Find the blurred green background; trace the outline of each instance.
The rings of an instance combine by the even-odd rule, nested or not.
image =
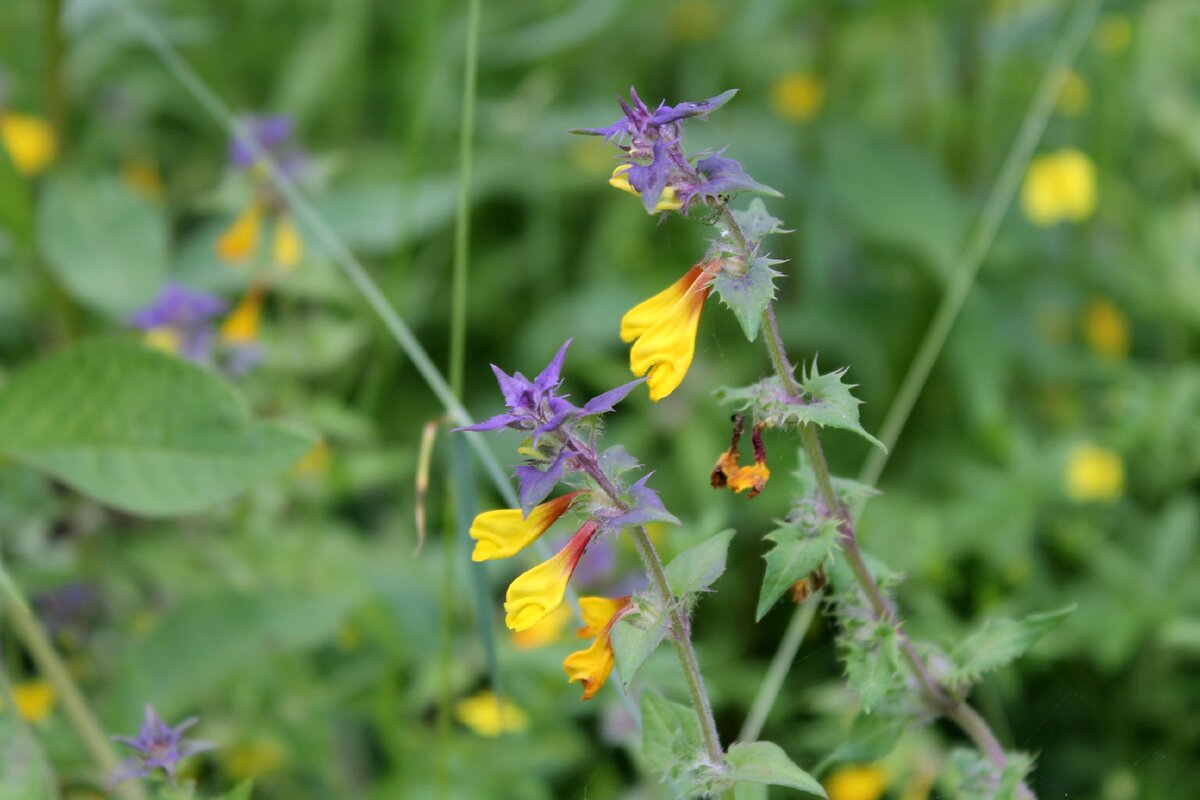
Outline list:
[[[1200,783],[1200,497],[1200,371],[1194,359],[1200,340],[1200,5],[1188,0],[1107,3],[1060,98],[1021,188],[861,523],[864,546],[906,577],[898,596],[913,635],[950,646],[985,615],[1015,616],[1077,602],[1077,612],[1020,663],[989,677],[972,696],[1006,746],[1038,755],[1033,785],[1041,797],[1178,798]],[[414,495],[421,428],[443,412],[394,342],[303,226],[304,256],[293,272],[271,278],[254,370],[231,379],[258,413],[319,431],[325,444],[288,474],[212,511],[164,521],[115,513],[15,463],[0,462],[0,546],[8,568],[36,606],[109,731],[132,733],[147,701],[170,721],[198,713],[197,735],[221,745],[192,764],[202,788],[257,776],[257,798],[437,797],[440,773],[451,797],[558,798],[659,797],[665,788],[640,772],[629,714],[611,689],[583,705],[559,666],[574,644],[569,632],[537,648],[513,640],[498,617],[505,580],[530,563],[459,564],[451,601],[454,696],[467,699],[488,684],[482,626],[495,638],[505,687],[527,724],[502,737],[460,712],[446,749],[436,747],[447,459],[439,436],[427,503],[431,540],[415,555]],[[466,405],[480,418],[500,408],[488,363],[533,374],[570,335],[566,386],[580,399],[628,379],[619,315],[680,276],[703,252],[706,227],[674,216],[659,222],[608,185],[612,147],[564,130],[611,123],[631,83],[648,102],[698,100],[738,87],[728,107],[687,129],[691,148],[722,146],[785,196],[767,204],[795,232],[779,239],[781,325],[794,357],[851,369],[868,431],[878,430],[1075,4],[1059,0],[907,0],[892,2],[538,0],[484,4],[473,180]],[[144,45],[110,0],[6,0],[0,13],[5,161],[0,202],[0,376],[72,342],[101,335],[138,336],[121,322],[171,278],[237,302],[261,271],[222,263],[214,244],[254,193],[254,178],[229,169],[226,135]],[[235,111],[290,114],[309,160],[303,182],[319,212],[350,246],[440,365],[446,364],[465,2],[262,0],[231,4],[170,0],[147,7],[148,17]],[[734,738],[791,611],[786,603],[754,626],[764,532],[789,508],[795,440],[767,434],[774,480],[755,501],[710,490],[707,473],[727,443],[728,421],[711,392],[767,373],[765,352],[745,343],[734,317],[714,301],[703,315],[694,366],[680,391],[656,405],[638,391],[611,417],[607,434],[652,468],[666,504],[686,523],[660,539],[668,555],[725,527],[737,528],[729,570],[695,618],[699,654],[725,740]],[[857,702],[843,681],[830,627],[815,623],[763,732],[808,769],[845,741]],[[5,671],[68,799],[98,796],[86,756],[10,631],[0,633]],[[957,732],[941,725],[911,729],[879,769],[888,798],[946,797],[935,783]],[[595,566],[591,589],[626,585],[637,573],[633,552],[619,542]],[[835,471],[852,477],[868,453],[863,441],[835,431],[824,438]],[[680,688],[674,658],[659,652],[640,680],[670,693]],[[79,214],[47,212],[56,185]],[[515,436],[492,441],[503,464],[514,463]],[[488,616],[482,619],[471,586],[484,582]],[[481,479],[481,508],[499,502]]]

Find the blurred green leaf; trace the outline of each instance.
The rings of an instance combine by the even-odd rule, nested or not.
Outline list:
[[[665,568],[667,580],[673,595],[677,598],[685,598],[688,594],[705,590],[724,573],[729,544],[737,531],[730,529],[719,533],[685,550],[674,558]]]
[[[851,685],[859,694],[863,712],[870,713],[901,683],[903,671],[900,661],[898,637],[895,629],[889,625],[879,624],[874,626],[869,639],[865,642],[852,641],[848,643],[845,652],[846,674]]]
[[[733,780],[789,787],[822,797],[827,796],[823,787],[817,780],[796,765],[779,746],[771,742],[736,742],[728,749],[727,760],[731,768],[729,778]]]
[[[78,301],[111,317],[121,317],[150,302],[158,292],[165,277],[168,261],[167,222],[163,212],[110,176],[63,173],[49,177],[40,197],[37,219],[38,242],[48,265],[69,293]]]
[[[833,200],[841,211],[869,239],[903,248],[920,258],[942,282],[947,279],[959,252],[966,225],[968,208],[935,161],[896,139],[871,135],[859,129],[840,126],[830,131],[825,140],[826,178]]]
[[[948,678],[955,683],[966,683],[977,679],[982,673],[1005,665],[1021,656],[1041,638],[1062,623],[1075,609],[1075,604],[1058,610],[1030,615],[1019,621],[1006,618],[998,618],[986,621],[981,628],[960,642],[954,649],[951,656],[956,666]]]
[[[0,226],[8,230],[16,241],[26,245],[33,239],[33,206],[29,181],[16,170],[5,148],[0,146]]]
[[[254,780],[246,780],[222,796],[221,800],[250,800],[253,790]]]
[[[793,524],[786,524],[763,537],[775,545],[772,550],[765,554],[766,567],[756,611],[756,621],[760,620],[775,604],[783,593],[794,583],[807,577],[825,563],[832,556],[837,543],[838,532],[836,521],[825,519],[813,527],[806,528]]]
[[[265,659],[305,649],[332,639],[343,620],[360,598],[355,592],[329,591],[316,593],[289,588],[264,587],[251,592],[230,591],[188,598],[159,624],[148,637],[132,646],[126,653],[126,662],[118,679],[116,699],[125,713],[150,701],[165,718],[180,714],[200,699],[220,688],[232,676],[242,670],[266,667]]]
[[[893,751],[910,720],[906,717],[888,714],[878,711],[874,713],[857,715],[848,734],[843,737],[841,742],[834,751],[824,758],[814,771],[821,774],[830,766],[841,763],[868,763],[880,760]]]
[[[206,369],[128,341],[110,340],[83,344],[44,359],[18,372],[0,393],[0,450],[31,466],[43,470],[100,501],[131,512],[149,515],[167,515],[191,512],[225,501],[254,483],[284,471],[308,451],[316,439],[283,424],[255,422],[234,390]]]
[[[58,793],[47,771],[45,761],[37,743],[11,705],[10,698],[4,697],[0,699],[0,800],[51,800],[58,797]]]

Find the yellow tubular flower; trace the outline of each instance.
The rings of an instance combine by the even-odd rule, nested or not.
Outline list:
[[[615,168],[609,180],[609,184],[613,187],[629,193],[640,198],[640,193],[631,185],[626,174],[632,165],[623,163]],[[674,187],[666,186],[662,191],[653,213],[682,209],[682,203],[676,200],[676,193]]]
[[[648,375],[647,383],[652,401],[658,401],[672,393],[683,381],[694,355],[696,334],[702,309],[709,292],[709,278],[702,265],[696,265],[672,286],[634,307],[621,320],[621,339],[626,342],[634,342],[630,352],[630,367],[635,376]]]
[[[285,271],[293,271],[300,262],[303,256],[303,241],[299,233],[298,229],[290,215],[280,213],[276,219],[272,249],[274,263]]]
[[[621,598],[587,597],[580,598],[580,608],[586,625],[578,630],[579,638],[596,638],[587,649],[571,653],[562,663],[570,682],[582,681],[584,688],[582,699],[586,701],[592,698],[605,683],[614,665],[614,656],[610,637],[611,627],[629,605],[630,598],[626,596]]]
[[[53,161],[56,156],[58,147],[57,137],[51,124],[43,119],[28,115],[12,113],[0,114],[0,138],[15,168],[25,176],[32,177],[44,171]]]
[[[599,526],[594,521],[588,520],[557,555],[518,576],[508,587],[505,601],[506,627],[518,632],[527,630],[558,608],[562,601],[566,586],[578,562]]]
[[[528,729],[529,721],[526,713],[507,698],[502,703],[493,692],[484,690],[456,703],[455,716],[461,723],[480,736],[495,737],[503,733],[518,732]]]
[[[46,681],[38,679],[21,682],[13,685],[11,690],[13,702],[17,712],[24,720],[35,724],[40,723],[47,719],[54,707],[55,701],[55,693],[53,687]]]
[[[468,535],[477,542],[471,556],[473,561],[483,561],[511,557],[537,539],[560,517],[567,511],[580,492],[573,492],[536,506],[526,518],[520,509],[503,509],[484,512],[478,515],[472,524]]]
[[[217,243],[217,252],[219,257],[226,262],[244,261],[257,249],[262,223],[263,210],[259,202],[253,200],[221,236]]]
[[[266,291],[259,285],[250,289],[235,309],[230,313],[221,326],[219,333],[220,339],[227,344],[238,345],[252,344],[258,341],[261,325],[262,310]]]

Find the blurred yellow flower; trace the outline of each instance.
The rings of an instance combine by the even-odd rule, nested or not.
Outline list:
[[[783,74],[776,80],[771,89],[771,102],[773,108],[779,116],[791,122],[802,123],[813,119],[823,106],[825,95],[825,86],[817,77],[807,72],[796,71]]]
[[[1124,465],[1120,455],[1112,450],[1086,443],[1073,447],[1068,456],[1065,475],[1065,489],[1068,496],[1074,501],[1082,503],[1095,501],[1111,504],[1120,498],[1124,490],[1125,476]]]
[[[480,736],[495,737],[503,733],[521,732],[528,728],[529,722],[526,713],[507,698],[502,703],[491,690],[484,690],[458,702],[454,710],[457,720]]]
[[[1028,219],[1038,226],[1051,227],[1065,220],[1082,222],[1093,214],[1097,201],[1096,170],[1090,159],[1078,150],[1068,148],[1036,157],[1031,163],[1023,182],[1021,200],[1022,209]]]
[[[1093,41],[1096,47],[1102,51],[1111,55],[1122,53],[1130,46],[1133,34],[1132,25],[1127,17],[1114,13],[1103,15],[1097,23],[1093,36]]]
[[[54,707],[56,698],[53,687],[46,681],[39,679],[34,679],[21,682],[12,686],[11,692],[14,705],[17,712],[22,718],[31,723],[37,724],[42,722],[48,718]]]
[[[572,610],[567,604],[563,604],[556,610],[528,629],[511,634],[514,647],[520,650],[529,650],[551,645],[561,640],[563,632],[572,618]]]
[[[670,23],[668,28],[678,40],[686,42],[700,42],[712,39],[719,29],[720,16],[718,4],[710,0],[679,0],[671,6],[669,13]]]
[[[125,185],[149,200],[157,201],[161,199],[163,194],[163,187],[160,173],[156,163],[150,158],[138,156],[129,159],[122,165],[120,173],[121,180]]]
[[[322,438],[315,443],[292,467],[290,471],[293,475],[316,474],[324,473],[328,469],[330,462],[330,449],[326,440]]]
[[[1118,307],[1111,300],[1100,298],[1089,302],[1084,311],[1082,325],[1084,337],[1090,349],[1103,358],[1110,361],[1117,361],[1127,356],[1130,349],[1130,334],[1128,322]]]
[[[829,800],[878,800],[883,794],[887,786],[887,777],[883,769],[877,765],[844,766],[834,770],[826,780],[825,785]]]
[[[13,113],[2,113],[0,117],[0,138],[16,169],[24,175],[32,177],[44,171],[53,161],[57,154],[58,144],[57,137],[52,125],[47,121],[35,116]]]
[[[257,250],[260,232],[262,227],[263,209],[260,202],[252,201],[238,216],[219,238],[216,245],[218,256],[224,261],[231,264],[245,260]]]
[[[1067,117],[1077,117],[1082,115],[1087,108],[1090,100],[1090,91],[1087,84],[1079,73],[1069,69],[1065,75],[1063,85],[1057,101],[1057,109],[1060,114]]]
[[[219,336],[222,341],[232,345],[246,345],[256,343],[260,333],[263,304],[266,290],[259,286],[253,286],[220,326]]]
[[[285,272],[293,271],[303,258],[303,240],[293,219],[289,214],[281,213],[276,216],[272,254],[273,262]]]
[[[223,761],[226,773],[235,781],[239,782],[277,771],[283,766],[286,760],[286,750],[277,740],[264,738],[235,744],[224,755]]]
[[[338,648],[344,652],[352,652],[360,648],[364,637],[362,632],[358,626],[351,622],[346,622],[339,627],[336,633],[336,641]]]

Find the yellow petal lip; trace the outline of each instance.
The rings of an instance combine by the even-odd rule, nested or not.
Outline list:
[[[701,311],[709,293],[710,276],[703,265],[696,265],[672,286],[631,309],[622,320],[622,338],[628,341],[636,339],[630,351],[630,367],[635,376],[646,375],[651,399],[657,401],[671,394],[682,382],[694,356],[695,342]]]
[[[562,601],[567,584],[578,562],[599,526],[594,521],[588,520],[558,554],[518,576],[508,587],[505,601],[506,627],[518,632],[527,630],[558,608]]]
[[[586,625],[577,632],[580,638],[595,638],[594,643],[584,650],[573,652],[562,663],[570,683],[582,681],[584,688],[582,699],[586,701],[592,698],[605,683],[614,665],[614,655],[611,644],[610,634],[612,626],[629,607],[630,596],[610,598],[592,596],[580,598],[580,609]]]
[[[572,492],[536,506],[526,518],[520,509],[503,509],[484,512],[478,515],[472,523],[469,534],[476,542],[471,559],[477,562],[511,557],[540,537],[553,523],[567,511],[581,492]]]
[[[236,262],[245,260],[257,249],[262,223],[263,210],[258,202],[251,202],[220,237],[217,243],[217,252],[219,257],[226,262]]]
[[[613,187],[638,197],[642,196],[630,183],[626,174],[631,168],[632,164],[621,164],[615,168],[608,182]],[[682,209],[682,203],[678,201],[674,187],[666,186],[662,191],[652,213]]]

